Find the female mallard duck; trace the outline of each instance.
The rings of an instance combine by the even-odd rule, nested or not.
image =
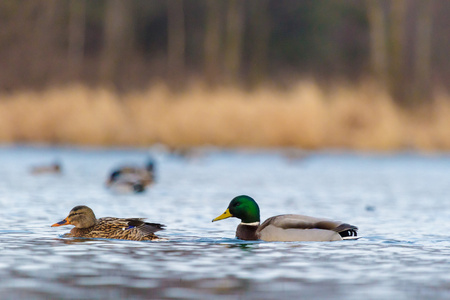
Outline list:
[[[52,225],[52,227],[67,225],[75,225],[67,236],[72,237],[95,238],[121,239],[138,241],[149,240],[155,240],[159,238],[153,233],[164,229],[165,225],[154,223],[147,223],[141,218],[118,218],[108,217],[97,219],[95,216],[93,210],[86,206],[82,205],[73,208],[65,219]]]
[[[274,216],[268,219],[260,225],[260,213],[258,205],[255,200],[248,196],[242,195],[234,198],[230,203],[227,209],[223,214],[212,220],[213,222],[231,217],[241,218],[241,222],[238,226],[236,232],[236,238],[244,240],[256,240],[260,239],[266,241],[336,241],[346,239],[354,239],[357,235],[357,227],[345,223],[329,220],[300,215],[290,214]]]

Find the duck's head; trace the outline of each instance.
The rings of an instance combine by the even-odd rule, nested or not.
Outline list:
[[[107,185],[108,184],[114,183],[113,182],[118,180],[122,174],[123,173],[119,170],[116,170],[112,172],[109,177],[107,181]]]
[[[81,206],[77,206],[72,209],[67,217],[63,220],[59,222],[52,225],[52,227],[67,225],[73,225],[78,228],[87,228],[93,226],[96,222],[96,218],[94,212],[89,207],[82,205]]]
[[[251,197],[244,195],[233,198],[225,212],[221,215],[212,220],[212,222],[232,217],[240,218],[243,223],[249,223],[260,222],[260,214],[259,207],[255,200]]]

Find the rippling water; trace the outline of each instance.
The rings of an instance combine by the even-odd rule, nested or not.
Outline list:
[[[410,154],[385,155],[329,154],[313,154],[304,156],[278,151],[225,151],[203,149],[185,157],[175,156],[158,149],[150,150],[157,161],[157,183],[142,195],[114,194],[104,188],[105,177],[113,167],[127,162],[143,164],[150,153],[145,150],[126,150],[8,147],[1,147],[0,155],[0,299],[119,299],[446,299],[450,299],[450,157],[445,155],[425,156]],[[258,201],[263,219],[277,214],[296,213],[342,220],[359,226],[360,240],[328,243],[312,242],[275,243],[263,242],[244,242],[233,238],[238,221],[234,218],[211,224],[211,219],[222,213],[231,199],[238,194],[249,194]],[[81,203],[90,206],[98,216],[147,217],[150,221],[167,224],[167,229],[158,234],[167,240],[154,242],[73,239],[61,237],[71,226],[53,228],[49,226],[64,218],[71,208]],[[63,164],[63,174],[32,176],[29,171],[31,166],[50,163],[57,160]]]

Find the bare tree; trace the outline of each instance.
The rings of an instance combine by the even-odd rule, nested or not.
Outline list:
[[[185,62],[185,30],[184,17],[183,0],[170,0],[167,2],[168,6],[168,60],[167,64],[168,70],[168,75],[170,80],[177,85],[180,84],[184,76]]]
[[[432,24],[433,0],[426,1],[419,1],[419,10],[416,30],[417,34],[416,37],[414,67],[414,81],[413,98],[415,103],[423,102],[429,99],[431,95],[431,60]]]
[[[389,66],[389,74],[388,83],[390,91],[395,100],[405,106],[409,105],[407,97],[408,93],[405,77],[405,58],[404,60],[405,54],[404,48],[405,44],[405,26],[406,0],[396,0],[389,3],[391,4],[389,18],[390,23],[389,52],[390,61]]]
[[[70,73],[77,77],[80,74],[84,58],[85,29],[86,27],[86,0],[70,0],[69,15],[69,30],[68,37],[69,35],[68,52],[68,64]]]
[[[206,10],[206,19],[205,34],[204,49],[205,53],[204,58],[204,71],[206,82],[210,85],[215,85],[222,71],[220,59],[222,42],[221,27],[221,18],[222,1],[214,0],[206,0],[207,9]]]
[[[108,0],[106,3],[107,7],[106,8],[104,23],[104,40],[103,51],[101,59],[101,79],[105,82],[109,84],[117,85],[119,73],[126,59],[126,54],[132,46],[133,39],[132,24],[132,1],[112,0]]]
[[[55,63],[49,63],[56,55],[57,50],[58,28],[55,28],[56,21],[62,4],[57,0],[50,0],[48,1],[37,1],[25,2],[26,6],[24,8],[25,10],[29,10],[26,14],[30,13],[30,16],[34,22],[32,29],[31,27],[32,36],[29,40],[28,46],[33,48],[30,59],[30,63],[27,70],[36,82],[45,82],[50,77],[52,72],[55,71]],[[33,14],[34,9],[39,14]]]
[[[387,58],[387,44],[386,33],[387,29],[386,18],[383,9],[382,4],[380,0],[366,0],[369,24],[370,42],[370,61],[371,71],[375,78],[385,87],[387,83],[387,67],[388,63]]]
[[[251,6],[250,24],[251,32],[251,37],[252,45],[250,51],[250,64],[249,79],[251,86],[256,86],[262,82],[266,77],[268,61],[268,50],[270,34],[270,17],[268,12],[269,6],[269,0],[253,0],[250,2]]]
[[[228,83],[235,84],[239,84],[239,76],[241,71],[242,49],[243,32],[244,22],[244,1],[240,0],[229,0],[228,3],[226,19],[226,31],[225,54],[225,73]]]

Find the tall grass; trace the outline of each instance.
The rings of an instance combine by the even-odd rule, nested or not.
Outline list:
[[[409,148],[423,150],[450,150],[450,100],[448,95],[440,92],[426,109],[412,112],[400,109],[384,91],[371,83],[362,83],[357,85],[339,84],[324,89],[314,82],[305,80],[286,90],[273,87],[263,87],[251,92],[230,88],[209,89],[200,84],[193,84],[183,93],[173,93],[163,84],[156,84],[146,91],[119,95],[108,89],[97,88],[93,89],[76,85],[49,89],[41,92],[23,91],[0,95],[0,142],[39,142],[61,144],[102,145],[135,145],[139,146],[162,143],[172,147],[186,147],[202,145],[268,147],[289,146],[309,149],[326,148],[339,148],[373,150],[393,150]]]

